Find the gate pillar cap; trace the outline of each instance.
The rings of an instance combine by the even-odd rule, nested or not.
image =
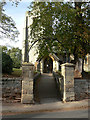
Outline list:
[[[63,66],[72,67],[76,66],[74,64],[70,63],[65,63],[60,66]]]
[[[28,63],[26,62],[24,62],[23,64],[22,62],[22,66],[33,66],[35,65],[30,62]]]

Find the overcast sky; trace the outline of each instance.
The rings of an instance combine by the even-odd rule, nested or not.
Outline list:
[[[23,36],[22,38],[23,32],[24,23],[25,17],[25,12],[29,10],[29,8],[27,8],[31,2],[33,0],[26,0],[29,2],[25,2],[25,0],[21,0],[23,1],[19,3],[17,7],[14,5],[13,7],[11,2],[6,2],[8,3],[4,6],[5,12],[7,15],[12,17],[16,24],[16,26],[20,33],[19,37],[17,39],[20,41],[16,42],[12,42],[9,40],[8,39],[4,40],[0,40],[0,44],[3,45],[17,47],[22,48],[22,44]]]

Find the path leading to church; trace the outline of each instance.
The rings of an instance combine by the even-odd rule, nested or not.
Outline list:
[[[55,81],[52,74],[50,73],[45,73],[41,74],[40,80],[38,85],[38,89],[40,101],[40,103],[44,103],[53,102],[59,101],[57,97],[57,92],[56,88]]]

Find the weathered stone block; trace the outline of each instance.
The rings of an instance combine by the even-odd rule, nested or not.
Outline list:
[[[74,87],[70,86],[66,86],[65,89],[66,92],[74,92]]]
[[[29,82],[29,84],[28,84],[24,82],[22,84],[22,93],[25,94],[33,94],[33,82]]]
[[[33,77],[34,73],[33,75],[34,67],[34,65],[30,63],[27,63],[23,64],[23,68],[22,66],[23,71],[23,75],[22,88],[22,95],[21,102],[24,103],[32,103],[33,99],[33,79],[34,75]]]
[[[28,81],[22,81],[22,87],[27,86],[25,87],[29,86],[33,86],[33,79],[32,81],[30,80]]]
[[[72,76],[70,77],[71,76],[66,76],[65,79],[65,84],[70,84],[68,83],[74,84],[74,80]]]
[[[69,101],[74,101],[75,100],[75,96],[70,96],[66,98],[67,103]]]
[[[33,103],[33,93],[32,95],[30,94],[22,94],[21,104],[22,103]]]
[[[66,97],[70,96],[68,97],[73,96],[74,96],[74,92],[66,92]]]
[[[74,65],[70,63],[64,63],[66,64],[62,64],[61,67],[61,72],[63,76],[64,80],[64,86],[63,97],[63,101],[68,101],[66,100],[70,101],[68,100],[74,100],[74,95],[75,97],[74,92]]]
[[[23,77],[26,78],[27,77],[28,79],[29,75],[29,71],[24,71],[23,73]]]

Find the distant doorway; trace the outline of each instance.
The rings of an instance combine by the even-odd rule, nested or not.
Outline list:
[[[52,73],[53,69],[53,60],[49,57],[48,57],[44,59],[44,73]]]

